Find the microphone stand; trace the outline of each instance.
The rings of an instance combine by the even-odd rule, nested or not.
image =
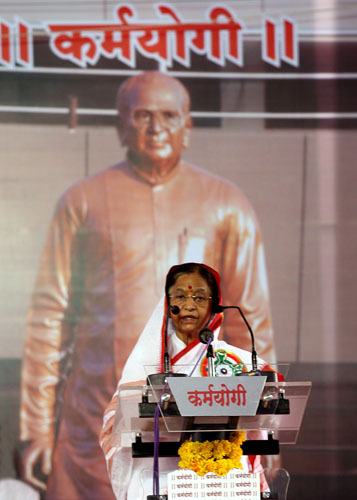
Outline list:
[[[267,382],[275,382],[278,380],[277,373],[273,371],[262,371],[258,369],[257,359],[257,355],[255,347],[255,341],[253,332],[243,312],[239,306],[227,306],[217,305],[215,311],[219,313],[222,312],[226,309],[237,309],[239,312],[243,320],[249,331],[251,337],[252,349],[252,370],[246,375],[261,375],[267,377]],[[243,373],[239,375],[245,375]]]
[[[165,403],[168,408],[170,396],[167,401],[164,394],[168,383],[167,378],[170,376],[187,376],[186,374],[180,373],[174,373],[170,371],[170,359],[168,351],[168,323],[171,311],[175,315],[180,312],[179,306],[172,306],[168,305],[165,321],[164,346],[163,372],[158,374],[150,374],[147,378],[147,383],[153,385],[164,385],[159,401],[155,407],[154,421],[156,445],[154,443],[154,483],[155,485],[153,494],[146,496],[147,500],[168,500],[167,494],[159,495],[159,464],[158,460],[159,456],[159,429],[158,425],[159,413],[159,406],[163,407]],[[141,405],[145,407],[151,405],[146,397],[142,402]],[[155,467],[157,476],[155,481]],[[157,446],[157,450],[155,455],[155,446]],[[155,486],[157,491],[155,492]]]
[[[239,312],[244,322],[247,327],[251,337],[252,349],[252,371],[254,372],[258,370],[257,363],[257,355],[255,347],[255,341],[253,332],[243,312],[239,306],[224,306],[218,305],[216,309],[217,309],[217,312],[222,312],[226,309],[237,309]]]
[[[207,367],[208,371],[208,375],[209,377],[213,377],[215,376],[214,363],[214,354],[212,345],[212,341],[211,340],[207,348],[207,354],[206,354],[208,365]]]
[[[164,350],[163,365],[164,371],[160,373],[150,374],[147,378],[147,383],[154,385],[164,385],[167,381],[167,377],[172,376],[178,377],[187,376],[186,374],[182,373],[175,373],[170,371],[170,359],[168,351],[168,324],[170,316],[170,312],[176,316],[180,311],[179,307],[175,305],[174,306],[168,305],[165,321],[164,346]]]

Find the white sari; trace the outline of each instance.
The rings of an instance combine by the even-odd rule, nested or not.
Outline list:
[[[153,458],[131,458],[131,448],[118,447],[109,445],[113,428],[114,416],[118,397],[119,387],[136,382],[145,383],[146,379],[150,373],[161,373],[166,312],[167,308],[164,297],[159,303],[144,329],[126,363],[116,392],[104,415],[104,423],[101,435],[100,442],[106,457],[113,490],[118,500],[146,500],[147,494],[152,494],[153,474]],[[207,362],[205,354],[208,345],[203,344],[197,339],[187,346],[184,342],[177,337],[172,320],[168,319],[168,350],[171,361],[171,371],[184,373],[194,376],[207,376],[206,368]],[[218,338],[222,317],[222,313],[213,315],[207,325],[213,329],[214,337],[212,344],[216,356],[215,361],[215,371],[218,376],[227,376],[234,375],[238,371],[249,371],[251,367],[251,353],[228,344]],[[167,473],[178,468],[179,457],[160,458],[160,494],[167,493],[166,477]],[[262,472],[260,457],[253,457],[243,456],[241,461],[243,468],[246,472]],[[258,358],[258,367],[263,370],[267,365],[262,359]]]

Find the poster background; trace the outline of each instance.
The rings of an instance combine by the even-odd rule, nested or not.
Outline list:
[[[236,73],[236,77],[228,79],[221,74],[208,79],[203,75],[194,82],[182,73],[183,80],[193,91],[193,111],[235,111],[256,113],[254,117],[196,119],[191,146],[185,155],[187,160],[236,183],[248,196],[256,210],[263,232],[268,270],[276,348],[279,361],[292,362],[291,375],[300,380],[312,379],[314,387],[298,445],[283,450],[283,465],[292,473],[291,498],[317,498],[320,491],[332,495],[344,490],[346,495],[357,481],[353,454],[356,450],[356,425],[352,416],[356,410],[356,323],[355,306],[357,287],[355,259],[357,246],[355,185],[356,181],[355,159],[357,151],[356,118],[270,119],[257,113],[272,112],[352,113],[357,111],[355,86],[356,64],[353,58],[357,41],[356,6],[342,1],[301,2],[292,9],[289,2],[226,2],[250,28],[259,31],[262,16],[266,14],[278,18],[280,14],[290,15],[298,23],[300,35],[300,66],[274,68],[261,61],[258,35],[249,37],[245,46],[245,64],[241,70],[228,64],[224,70]],[[20,364],[23,345],[25,318],[46,232],[56,200],[70,184],[121,160],[124,154],[118,142],[112,117],[78,117],[78,126],[72,131],[68,126],[68,116],[21,113],[3,109],[0,118],[0,323],[0,426],[0,477],[14,476],[12,453],[16,441]],[[0,70],[0,106],[68,106],[68,93],[77,94],[80,107],[113,109],[116,88],[125,76],[62,76]],[[42,4],[27,2],[18,6],[0,1],[0,16],[10,23],[16,14],[32,24],[48,20],[111,20],[115,2],[71,2],[71,6],[46,1]],[[200,19],[210,2],[172,2],[185,18]],[[155,18],[150,2],[133,2],[141,19]],[[270,75],[281,74],[281,79],[248,76],[253,71]],[[156,62],[139,59],[140,69],[155,68]],[[323,79],[300,76],[329,72],[335,76]],[[202,72],[213,67],[196,58],[194,63]],[[287,80],[289,72],[299,76]]]

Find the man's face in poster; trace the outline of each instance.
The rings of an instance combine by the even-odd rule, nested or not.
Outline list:
[[[162,176],[167,174],[176,166],[180,159],[182,149],[187,148],[189,143],[189,133],[192,126],[188,108],[189,100],[186,91],[179,82],[174,79],[158,73],[146,74],[140,81],[140,76],[137,82],[125,93],[125,102],[121,109],[119,124],[119,133],[122,144],[127,147],[129,160],[137,167],[148,174]]]

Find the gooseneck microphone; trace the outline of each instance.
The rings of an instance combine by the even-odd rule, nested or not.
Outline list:
[[[239,306],[229,306],[217,305],[215,308],[215,312],[218,313],[222,312],[226,309],[236,309],[238,310],[248,329],[250,333],[252,346],[252,371],[254,372],[258,370],[257,361],[257,355],[255,347],[255,341],[253,332],[243,312]]]
[[[151,385],[165,385],[168,376],[180,377],[181,376],[188,376],[184,373],[174,373],[170,371],[170,359],[168,351],[168,323],[170,315],[170,312],[175,315],[179,314],[180,308],[176,305],[172,306],[168,304],[165,321],[164,346],[164,352],[163,367],[164,369],[162,373],[156,373],[148,375],[147,379],[147,383],[151,383]]]
[[[170,316],[170,312],[175,315],[176,315],[180,312],[180,308],[176,305],[170,306],[172,305],[168,305],[165,322],[165,326],[164,345],[164,359],[163,361],[164,373],[169,373],[170,371],[170,359],[168,351],[168,336],[167,332],[168,328],[168,321]]]

